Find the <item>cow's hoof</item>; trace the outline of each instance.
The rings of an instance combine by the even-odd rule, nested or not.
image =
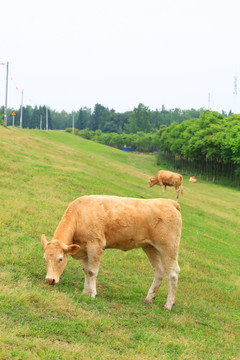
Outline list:
[[[153,299],[147,299],[147,297],[144,301],[144,304],[152,304],[153,303]]]
[[[94,296],[98,295],[93,293],[89,290],[83,290],[82,295],[86,295],[91,297],[94,298],[96,297]]]
[[[171,311],[171,308],[173,308],[169,305],[165,304],[163,308],[165,310]]]

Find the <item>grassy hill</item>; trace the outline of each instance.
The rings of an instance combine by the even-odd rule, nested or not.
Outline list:
[[[152,359],[212,359],[239,359],[240,253],[239,236],[240,220],[240,191],[202,182],[191,184],[184,177],[184,196],[180,198],[183,221],[183,230],[179,256],[180,274],[176,305],[170,313],[162,309],[167,293],[167,284],[165,280],[153,304],[148,306],[143,303],[153,278],[151,265],[141,249],[128,252],[108,250],[103,254],[97,283],[98,295],[95,301],[82,295],[84,277],[80,262],[70,259],[58,285],[51,287],[44,282],[46,273],[42,246],[40,239],[42,232],[50,239],[69,202],[80,196],[90,194],[112,194],[122,196],[146,198],[165,197],[175,199],[175,191],[169,187],[165,195],[159,187],[147,188],[147,179],[159,170],[153,155],[127,153],[57,131],[44,132],[0,127],[0,309],[1,313],[0,330],[0,359],[133,359],[137,360]]]

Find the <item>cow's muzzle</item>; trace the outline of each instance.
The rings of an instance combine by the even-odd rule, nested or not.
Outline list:
[[[46,282],[51,285],[54,285],[56,283],[55,279],[47,278],[46,277]]]

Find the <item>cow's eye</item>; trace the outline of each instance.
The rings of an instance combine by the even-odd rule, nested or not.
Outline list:
[[[63,260],[63,258],[59,258],[59,262],[62,262]]]

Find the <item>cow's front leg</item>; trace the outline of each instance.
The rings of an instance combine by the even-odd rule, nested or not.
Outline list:
[[[82,260],[84,272],[85,272],[85,278],[83,294],[85,294],[89,295],[93,298],[95,298],[97,294],[96,287],[96,279],[98,274],[100,262],[101,255],[102,253],[102,249],[93,247],[91,247],[87,249],[87,258],[86,258]]]
[[[90,290],[89,278],[88,267],[88,257],[83,258],[85,259],[81,259],[82,263],[83,270],[85,275],[84,285],[83,294],[91,295]]]
[[[161,182],[163,181],[159,181],[159,186],[163,187],[162,188],[163,194],[165,191],[165,187],[163,183]]]

